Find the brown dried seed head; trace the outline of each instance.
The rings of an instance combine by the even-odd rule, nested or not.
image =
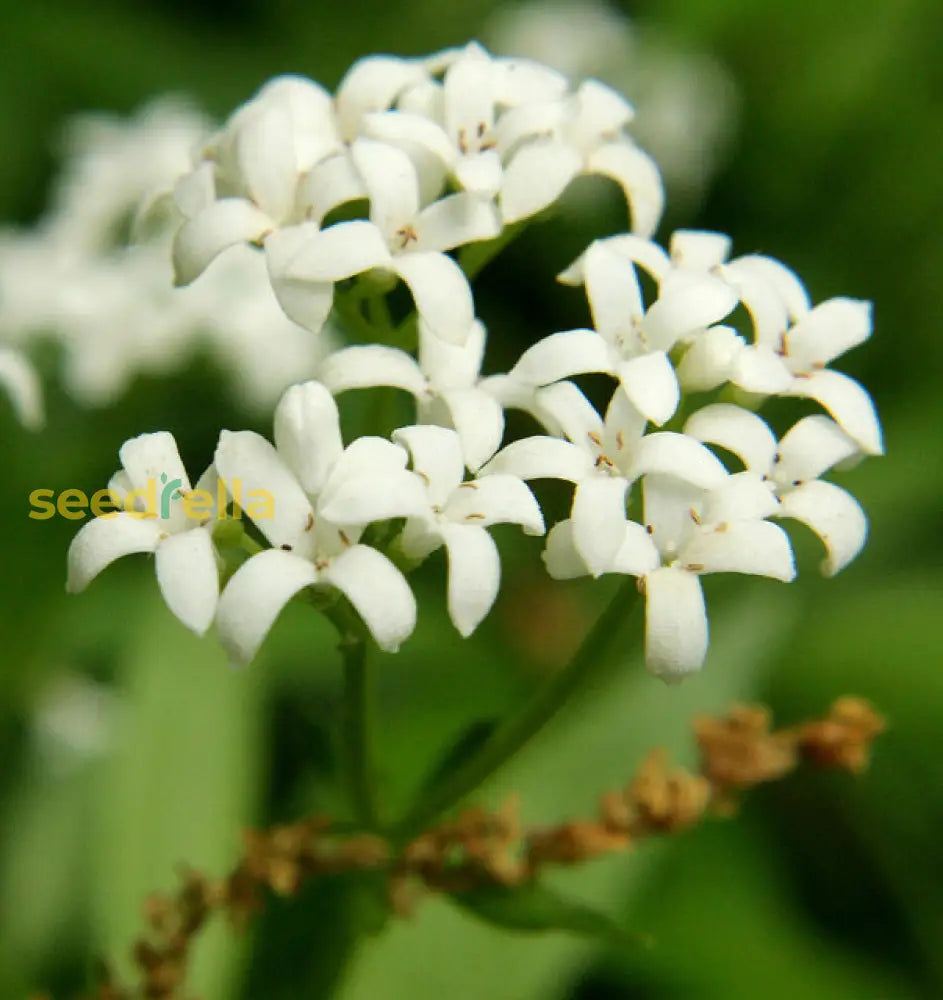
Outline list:
[[[767,710],[759,706],[735,706],[727,718],[717,719],[705,717],[695,720],[694,727],[702,758],[702,771],[713,783],[730,788],[743,788],[780,777],[793,769],[796,764],[795,742],[786,735],[770,733],[770,718]]]
[[[838,767],[857,773],[863,770],[869,762],[871,742],[886,729],[885,720],[863,699],[847,696],[836,700],[825,719],[807,724],[800,729],[799,744],[804,754],[821,765]]]

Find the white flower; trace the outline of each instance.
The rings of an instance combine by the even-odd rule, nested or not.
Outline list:
[[[728,327],[715,327],[695,343],[679,365],[679,375],[686,390],[705,391],[728,381],[751,392],[811,398],[821,404],[866,454],[883,454],[882,432],[870,395],[858,382],[826,366],[870,337],[873,328],[871,303],[837,296],[812,308],[805,288],[795,274],[778,261],[761,255],[747,255],[725,263],[731,241],[722,234],[682,231],[673,235],[671,249],[673,262],[683,272],[699,273],[709,270],[733,287],[752,317],[753,339],[750,344]]]
[[[542,385],[579,373],[606,372],[617,378],[626,397],[646,418],[660,425],[673,415],[680,399],[678,380],[668,353],[679,340],[693,337],[734,310],[738,296],[724,281],[710,274],[683,275],[671,269],[664,254],[656,244],[634,239],[632,247],[643,247],[656,277],[660,279],[658,298],[646,309],[635,269],[635,262],[618,249],[621,245],[612,240],[595,242],[564,275],[565,280],[584,280],[596,331],[574,330],[552,334],[527,349],[510,373],[522,381]]]
[[[241,483],[242,492],[265,491],[271,498],[271,509],[253,520],[273,548],[251,557],[231,578],[221,597],[217,619],[222,642],[236,665],[250,663],[283,606],[298,592],[313,585],[333,586],[347,597],[381,648],[393,651],[410,635],[415,624],[417,606],[402,573],[380,552],[358,542],[365,526],[376,521],[425,513],[428,503],[423,482],[406,468],[408,457],[402,448],[378,437],[361,437],[343,449],[336,406],[329,391],[316,381],[289,388],[275,413],[275,447],[254,432],[223,432],[216,453],[216,467],[227,484]]]
[[[122,467],[108,486],[126,509],[95,518],[80,529],[69,548],[67,591],[79,593],[111,562],[130,553],[154,552],[158,583],[167,606],[188,627],[201,636],[211,624],[217,605],[219,586],[217,559],[210,532],[217,515],[218,489],[216,471],[212,466],[202,475],[194,490],[205,494],[200,505],[187,510],[190,483],[172,434],[165,432],[143,434],[124,443],[119,452]]]
[[[177,284],[187,284],[196,278],[220,252],[237,243],[258,241],[279,226],[295,221],[297,188],[302,174],[343,145],[334,121],[333,101],[328,91],[313,82],[297,76],[276,77],[233,114],[222,130],[205,145],[199,162],[192,172],[178,182],[175,193],[177,204],[186,219],[175,237],[173,257]]]
[[[16,414],[22,424],[28,429],[36,430],[44,423],[44,413],[42,388],[36,371],[24,354],[11,348],[0,347],[0,386],[7,392]]]
[[[544,521],[533,494],[519,478],[509,475],[492,475],[482,479],[464,481],[465,462],[459,437],[450,429],[428,425],[418,425],[397,430],[392,437],[409,451],[414,469],[428,485],[429,506],[423,515],[408,518],[400,543],[404,555],[421,559],[442,545],[446,548],[449,566],[447,600],[450,619],[465,638],[474,631],[491,608],[497,595],[500,581],[500,558],[497,548],[486,528],[499,523],[519,524],[527,534],[540,535],[545,531]]]
[[[700,440],[723,447],[740,457],[747,469],[760,476],[780,501],[776,516],[796,519],[804,523],[818,535],[826,547],[826,558],[822,564],[823,574],[834,575],[854,559],[864,545],[868,528],[866,516],[855,498],[839,487],[818,478],[828,470],[861,454],[859,447],[835,422],[823,415],[809,416],[798,421],[778,443],[768,425],[757,415],[731,404],[715,404],[696,411],[685,424],[684,431]]]
[[[468,467],[474,471],[492,456],[500,445],[504,427],[503,408],[479,376],[486,340],[485,326],[476,321],[464,345],[452,345],[433,335],[424,322],[419,322],[418,361],[405,351],[382,345],[358,345],[342,349],[327,356],[318,369],[318,379],[336,394],[351,389],[391,385],[411,393],[417,401],[417,421],[452,427],[458,432]]]
[[[396,146],[360,138],[352,144],[350,154],[370,198],[370,219],[337,223],[319,231],[313,222],[274,234],[266,242],[275,291],[290,317],[316,331],[330,312],[334,283],[377,267],[396,274],[410,288],[419,315],[434,334],[451,343],[462,344],[467,338],[475,315],[471,291],[461,267],[444,252],[470,242],[492,238],[500,232],[500,222],[492,203],[462,192],[421,207],[418,175],[409,157]]]
[[[497,196],[505,223],[521,221],[554,203],[573,179],[581,173],[606,175],[620,184],[632,209],[633,229],[647,236],[656,228],[663,206],[663,189],[656,165],[622,130],[634,115],[630,104],[616,92],[597,81],[586,81],[573,93],[568,93],[565,76],[532,61],[494,57],[474,43],[434,59],[432,65],[445,71],[442,84],[427,80],[403,93],[397,110],[364,119],[365,132],[385,140],[420,148],[438,159],[464,190],[489,197]]]
[[[622,539],[628,488],[640,477],[652,474],[674,476],[702,489],[718,486],[728,477],[725,467],[704,445],[687,435],[670,432],[644,433],[646,422],[619,391],[613,394],[604,421],[573,383],[561,382],[536,392],[541,406],[559,425],[567,440],[538,435],[512,442],[487,463],[479,474],[484,477],[496,473],[512,474],[524,479],[558,478],[575,483],[571,527],[573,544],[594,577],[609,571]]]
[[[646,31],[637,34],[635,27],[617,8],[603,0],[581,0],[578,6],[565,0],[532,0],[524,3],[498,7],[486,23],[486,33],[497,51],[509,51],[545,62],[576,80],[593,76],[632,96],[637,113],[632,129],[659,166],[673,195],[692,202],[715,171],[727,140],[731,138],[737,91],[728,73],[718,60],[685,45],[683,49]]]
[[[650,671],[667,680],[677,680],[701,667],[708,647],[708,623],[699,576],[710,573],[727,572],[762,575],[785,581],[793,580],[795,572],[788,536],[777,526],[762,519],[776,511],[777,502],[771,491],[755,475],[742,473],[728,477],[718,489],[701,490],[677,478],[654,474],[643,479],[645,527],[625,518],[619,547],[606,571],[639,577],[646,598],[646,665]],[[548,536],[544,558],[549,573],[557,579],[584,575],[588,568],[574,544],[574,525],[570,519],[555,525]]]

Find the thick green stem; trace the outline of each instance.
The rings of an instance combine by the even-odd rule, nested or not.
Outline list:
[[[617,591],[566,667],[553,677],[524,708],[521,713],[500,727],[478,752],[419,803],[392,831],[397,842],[406,842],[426,829],[441,815],[449,810],[481,785],[503,766],[563,708],[577,692],[587,687],[606,662],[605,653],[628,618],[637,624],[641,621],[638,592],[635,579],[630,577]]]
[[[347,632],[342,635],[339,647],[343,660],[343,699],[340,741],[343,775],[355,824],[369,829],[376,828],[377,820],[372,769],[371,738],[371,696],[366,641],[362,636]]]

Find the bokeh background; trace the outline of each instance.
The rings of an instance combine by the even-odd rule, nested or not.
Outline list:
[[[691,761],[690,718],[740,699],[766,700],[784,722],[817,714],[843,692],[869,697],[890,721],[866,776],[801,774],[750,797],[738,817],[560,877],[567,889],[656,937],[652,951],[619,953],[562,935],[508,937],[439,900],[359,946],[351,964],[344,896],[330,886],[275,906],[245,935],[214,926],[201,947],[191,992],[210,999],[341,996],[346,1000],[489,1000],[938,998],[943,995],[943,755],[943,616],[940,303],[943,134],[943,6],[924,0],[849,5],[839,0],[760,4],[746,0],[665,0],[606,8],[573,5],[555,31],[488,0],[449,4],[418,0],[333,4],[272,0],[188,3],[183,0],[4,2],[0,97],[0,220],[27,226],[46,208],[63,118],[91,108],[128,114],[160,92],[187,94],[210,115],[222,117],[276,72],[303,72],[332,87],[355,57],[380,50],[412,56],[471,38],[546,48],[623,87],[640,106],[639,136],[665,158],[681,148],[662,237],[677,225],[729,231],[739,252],[767,251],[799,270],[816,301],[841,293],[875,300],[876,337],[844,360],[874,394],[885,426],[888,454],[843,475],[873,521],[869,547],[837,580],[820,580],[812,537],[795,535],[802,574],[797,585],[711,581],[712,651],[702,675],[670,690],[644,674],[630,649],[610,685],[551,728],[484,792],[487,802],[519,790],[527,819],[546,822],[590,811],[599,792],[622,781],[653,745]],[[122,956],[140,927],[140,904],[150,890],[170,887],[182,862],[219,874],[233,862],[241,828],[334,808],[331,738],[339,671],[326,628],[290,607],[251,670],[232,673],[212,637],[197,642],[164,609],[145,559],[117,563],[80,598],[64,595],[64,555],[75,525],[27,519],[27,494],[36,487],[98,489],[114,470],[118,445],[141,430],[172,429],[192,470],[209,459],[219,427],[269,429],[267,415],[248,412],[210,361],[198,357],[172,378],[142,378],[112,407],[82,410],[57,385],[55,351],[40,357],[50,394],[47,428],[31,435],[0,405],[3,464],[0,492],[0,997],[21,998],[40,988],[63,998],[87,987],[96,955]],[[503,713],[563,660],[608,594],[607,585],[551,585],[537,573],[539,548],[506,535],[506,582],[496,611],[474,641],[459,640],[446,621],[439,562],[422,579],[423,626],[398,657],[379,658],[382,763],[389,807],[399,807],[462,728]],[[621,228],[617,203],[576,195],[556,218],[531,230],[481,277],[480,309],[493,334],[489,363],[499,368],[536,334],[583,323],[581,295],[554,287],[550,278],[590,237]]]

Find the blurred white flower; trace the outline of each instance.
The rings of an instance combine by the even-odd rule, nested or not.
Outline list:
[[[37,373],[27,358],[20,352],[10,348],[0,347],[0,386],[6,393],[20,422],[29,429],[36,430],[42,425],[44,417],[42,388]]]
[[[41,689],[38,695],[32,720],[33,738],[40,760],[56,774],[68,774],[89,761],[97,759],[106,754],[112,745],[115,717],[120,708],[118,697],[107,687],[75,673],[60,673]]]

